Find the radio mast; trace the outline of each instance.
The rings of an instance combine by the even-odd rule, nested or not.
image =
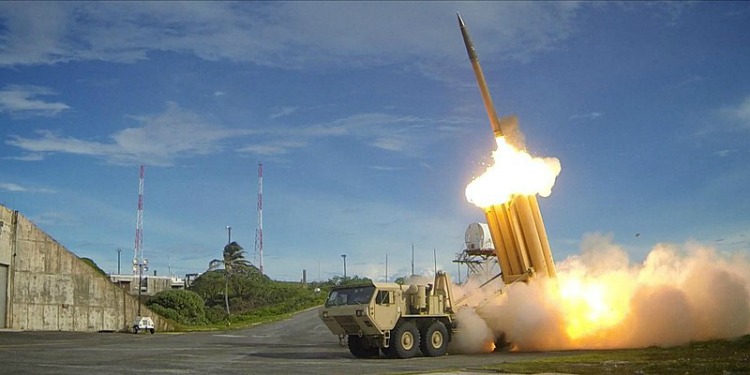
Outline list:
[[[144,183],[144,172],[145,168],[144,165],[140,165],[139,186],[137,209],[137,217],[135,235],[133,266],[133,275],[139,275],[139,266],[144,264],[143,249],[143,205]]]

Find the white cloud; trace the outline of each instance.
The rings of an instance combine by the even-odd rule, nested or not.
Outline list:
[[[428,119],[411,116],[394,115],[385,113],[364,113],[348,116],[325,123],[291,127],[280,127],[260,134],[254,139],[253,143],[239,149],[240,152],[264,156],[286,154],[295,149],[304,147],[312,143],[316,139],[337,137],[351,139],[385,151],[400,153],[407,156],[418,157],[430,145],[442,139],[453,136],[459,129],[453,124],[461,120],[451,119]],[[430,126],[436,130],[429,132],[423,131]]]
[[[306,146],[306,142],[284,141],[280,141],[276,142],[272,142],[265,144],[251,144],[237,150],[242,153],[248,153],[263,156],[274,156],[288,153],[293,149],[300,148]]]
[[[374,140],[372,144],[374,146],[381,149],[391,151],[403,151],[409,148],[409,144],[406,139],[393,137],[386,138],[379,138]]]
[[[309,145],[312,140],[335,137],[345,137],[385,151],[401,153],[408,156],[418,156],[431,144],[460,130],[454,125],[461,120],[451,119],[434,120],[416,117],[383,113],[361,113],[324,123],[289,127],[283,126],[262,130],[226,129],[170,101],[163,113],[145,116],[130,116],[139,126],[123,129],[110,135],[108,141],[78,138],[47,130],[36,130],[37,137],[11,135],[5,143],[28,152],[23,156],[10,157],[16,160],[40,160],[52,153],[63,153],[99,157],[115,164],[135,164],[142,163],[158,166],[173,165],[176,159],[210,154],[222,151],[222,144],[225,139],[253,136],[252,142],[238,148],[237,152],[263,156],[282,155]],[[433,127],[434,131],[424,132],[425,127]],[[294,109],[290,108],[281,110],[290,114]]]
[[[750,95],[748,95],[743,101],[738,104],[734,106],[728,106],[721,109],[720,112],[723,116],[733,123],[733,124],[742,129],[750,129]]]
[[[227,129],[214,125],[196,114],[180,107],[174,103],[169,103],[167,110],[163,113],[151,116],[133,117],[136,121],[140,122],[142,126],[124,129],[111,135],[111,142],[101,142],[61,136],[50,131],[43,130],[37,131],[38,138],[29,138],[13,136],[5,143],[33,153],[51,153],[55,152],[100,157],[117,164],[145,163],[151,165],[172,165],[176,159],[208,154],[221,151],[221,140],[234,136],[251,134],[253,131]]]
[[[733,149],[727,149],[723,150],[720,150],[713,153],[713,155],[720,157],[726,157],[733,153],[737,152],[737,150]]]
[[[741,105],[737,108],[735,113],[736,117],[746,125],[750,128],[750,96],[748,96]]]
[[[20,156],[12,157],[4,157],[4,159],[9,160],[30,161],[39,161],[44,160],[44,154],[40,153],[28,153],[28,154]]]
[[[265,65],[298,68],[328,64],[354,66],[365,66],[407,61],[444,59],[449,56],[457,61],[466,57],[454,52],[460,43],[455,16],[457,10],[462,13],[476,41],[492,41],[481,44],[483,56],[507,57],[526,59],[535,53],[553,48],[571,34],[579,4],[571,2],[551,3],[516,2],[500,3],[470,2],[273,2],[65,2],[43,3],[25,2],[21,3],[0,3],[0,23],[5,32],[0,38],[0,65],[51,64],[68,61],[101,60],[127,63],[147,58],[149,51],[169,51],[192,54],[207,60],[223,59]]]
[[[274,113],[270,115],[270,118],[273,119],[281,117],[287,116],[293,113],[297,110],[297,107],[282,107],[278,109]]]
[[[661,3],[654,3],[659,6],[663,6],[665,12],[668,19],[667,25],[673,27],[678,26],[683,18],[685,12],[691,8],[695,7],[695,3],[685,2],[659,2]]]
[[[603,114],[599,112],[589,112],[591,113],[581,114],[577,114],[570,116],[569,120],[594,120],[602,116],[603,116]]]
[[[54,193],[55,191],[49,189],[43,188],[29,188],[13,183],[4,183],[0,182],[0,190],[12,192],[40,193]]]
[[[12,183],[0,183],[0,189],[11,192],[23,192],[27,191],[27,189],[19,185]]]
[[[404,169],[400,167],[384,166],[377,165],[369,167],[372,168],[370,169],[381,171],[397,171],[402,170]]]
[[[45,96],[56,95],[51,89],[45,87],[26,85],[7,85],[0,92],[0,112],[5,112],[17,117],[40,116],[53,116],[64,110],[71,108],[64,103],[54,102],[46,102],[38,97]]]

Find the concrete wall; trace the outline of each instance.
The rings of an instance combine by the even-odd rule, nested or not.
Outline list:
[[[25,330],[80,331],[127,331],[138,311],[138,300],[122,289],[73,254],[19,213],[0,205],[0,266],[8,266],[4,322],[0,321],[0,327]],[[169,322],[153,313],[141,305],[142,315],[151,316],[159,331],[171,330]]]

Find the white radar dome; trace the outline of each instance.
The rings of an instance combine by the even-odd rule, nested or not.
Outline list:
[[[494,250],[494,244],[493,244],[488,225],[484,223],[471,223],[466,230],[465,235],[466,250]]]

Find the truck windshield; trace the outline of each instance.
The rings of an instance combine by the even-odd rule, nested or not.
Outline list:
[[[367,304],[370,302],[375,290],[375,286],[364,286],[362,287],[357,287],[333,290],[330,294],[325,304],[326,307],[346,305]]]

